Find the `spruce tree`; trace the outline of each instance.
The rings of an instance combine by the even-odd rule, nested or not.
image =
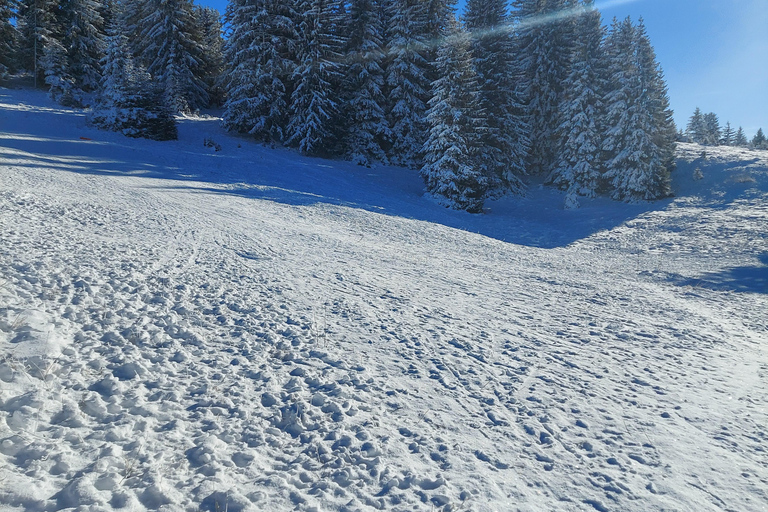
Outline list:
[[[121,132],[125,116],[125,103],[128,99],[135,76],[135,69],[127,37],[124,31],[124,26],[116,17],[109,24],[105,55],[102,61],[102,79],[96,103],[91,114],[91,121],[98,126],[105,129]]]
[[[290,118],[287,128],[287,143],[298,148],[304,154],[316,154],[322,152],[333,131],[332,121],[336,117],[339,106],[334,94],[333,84],[339,79],[340,41],[332,29],[335,21],[330,3],[326,0],[302,0],[297,9],[302,19],[299,30],[298,64],[294,72],[295,88],[292,93],[289,110]]]
[[[14,63],[18,40],[18,34],[15,26],[11,23],[11,19],[16,17],[17,0],[0,0],[0,80],[4,79],[8,72],[13,71],[15,67]]]
[[[716,146],[720,144],[720,140],[722,136],[722,131],[719,122],[718,116],[714,113],[706,113],[703,117],[705,128],[705,135],[702,144]]]
[[[224,60],[223,49],[224,41],[222,35],[222,24],[219,12],[211,7],[195,7],[194,12],[197,28],[195,32],[198,37],[198,42],[203,49],[200,58],[199,76],[203,83],[208,94],[210,104],[218,106],[222,105],[224,100],[224,92],[220,84],[220,80],[224,69]]]
[[[730,122],[726,122],[726,124],[723,130],[721,139],[720,143],[726,146],[730,146],[734,145],[735,135],[734,131],[730,124]]]
[[[704,119],[704,115],[699,107],[696,108],[687,125],[686,133],[691,142],[703,144],[706,139],[706,124]]]
[[[469,35],[454,24],[452,36],[445,39],[439,48],[436,66],[440,76],[432,85],[433,95],[429,102],[428,120],[430,127],[428,138],[424,147],[424,165],[421,171],[428,193],[449,207],[480,214],[489,189],[489,179],[480,169],[478,154],[482,149],[477,136],[477,79],[473,68]]]
[[[742,127],[740,126],[737,131],[734,137],[734,146],[740,147],[744,147],[748,145],[747,137],[744,132]]]
[[[428,3],[417,0],[392,0],[388,6],[389,23],[387,29],[389,36],[389,49],[390,60],[388,64],[386,81],[388,88],[388,116],[391,133],[392,145],[390,149],[389,160],[393,163],[404,165],[417,165],[421,157],[420,153],[426,138],[426,111],[430,93],[428,42],[426,36],[427,11]]]
[[[605,176],[612,198],[629,201],[657,199],[668,195],[670,191],[670,175],[674,161],[669,160],[674,151],[675,126],[671,122],[671,113],[668,109],[668,101],[659,68],[643,30],[634,26],[629,18],[621,22],[614,20],[606,44],[610,74],[610,92],[606,98],[607,111],[605,141],[603,147],[608,157]],[[669,117],[669,124],[662,122]]]
[[[288,104],[293,85],[293,77],[296,66],[294,59],[297,50],[298,36],[296,27],[298,19],[294,3],[290,1],[272,0],[234,0],[229,3],[226,18],[229,29],[229,36],[225,43],[225,60],[226,66],[224,81],[227,99],[223,116],[223,124],[226,129],[251,134],[261,141],[283,141],[288,120]]]
[[[191,0],[142,0],[143,4],[137,23],[137,28],[141,61],[153,78],[161,84],[165,92],[165,102],[175,112],[189,112],[208,105],[208,96],[201,78],[202,53],[203,49],[195,32],[197,28]]]
[[[385,56],[383,46],[383,23],[381,19],[381,5],[377,0],[352,0],[350,4],[350,30],[346,53],[348,64],[344,86],[345,114],[347,121],[346,152],[353,161],[361,165],[369,165],[373,160],[386,161],[386,150],[389,144],[390,132],[386,119],[383,64]]]
[[[67,52],[63,45],[56,38],[50,38],[46,44],[41,64],[45,74],[45,83],[49,85],[49,97],[55,101],[65,106],[72,107],[82,107],[82,102],[81,92],[75,87],[75,80],[69,72],[67,58]]]
[[[754,148],[759,149],[768,149],[768,140],[763,132],[762,128],[759,128],[756,134],[752,139],[751,144]]]
[[[484,147],[482,167],[490,182],[489,187],[498,194],[510,190],[520,194],[523,189],[521,176],[525,175],[525,160],[528,150],[527,125],[525,121],[523,107],[519,100],[517,87],[519,79],[514,63],[514,49],[511,34],[512,27],[506,0],[469,0],[464,18],[465,25],[472,37],[472,53],[479,84],[478,112],[483,128],[481,136]]]
[[[603,81],[603,59],[602,42],[604,33],[600,14],[591,1],[584,5],[583,12],[576,18],[575,29],[576,37],[571,71],[565,83],[565,95],[560,109],[563,121],[558,132],[564,143],[559,156],[559,165],[548,181],[567,191],[566,207],[571,208],[578,207],[578,196],[594,197],[601,183],[602,167],[602,141],[604,128],[601,123],[603,115],[603,100],[600,94],[604,88]]]
[[[149,74],[134,63],[126,34],[125,24],[126,19],[119,15],[119,9],[117,14],[111,19],[106,42],[106,52],[102,62],[102,79],[96,103],[89,116],[91,122],[101,128],[119,132],[130,137],[140,137],[158,140],[170,140],[178,138],[174,118],[162,99],[163,92],[151,79]]]
[[[65,58],[61,56],[63,47],[59,48],[63,35],[63,28],[60,22],[59,9],[59,0],[23,0],[19,6],[17,25],[20,40],[18,57],[20,68],[32,71],[36,71],[35,80],[38,85],[42,85],[50,74],[44,64],[55,62],[64,62]],[[57,46],[47,51],[49,57],[45,60],[46,49],[51,46]]]
[[[641,17],[635,30],[639,71],[641,79],[642,94],[641,98],[652,118],[652,142],[659,152],[661,166],[653,171],[653,183],[651,195],[658,198],[668,196],[671,192],[671,174],[676,167],[676,140],[677,128],[673,118],[674,113],[670,106],[670,101],[667,84],[646,30],[643,19]]]
[[[513,4],[517,9],[515,14],[518,20],[519,42],[518,56],[524,82],[524,101],[526,105],[527,120],[530,127],[530,150],[528,154],[528,170],[533,173],[546,175],[552,172],[558,164],[558,154],[560,150],[560,141],[557,136],[562,120],[559,109],[563,96],[563,87],[570,68],[571,46],[571,17],[561,15],[573,2],[569,0],[514,0]]]
[[[94,0],[61,0],[60,11],[64,27],[64,37],[62,43],[67,53],[67,67],[69,75],[73,78],[76,89],[86,92],[94,91],[99,85],[101,78],[100,60],[103,56],[105,47],[101,12],[102,4]]]

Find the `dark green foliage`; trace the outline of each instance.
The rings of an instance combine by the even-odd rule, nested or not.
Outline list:
[[[18,32],[10,20],[15,16],[15,11],[18,3],[14,0],[0,0],[0,81],[4,78],[7,73],[15,70],[15,56],[18,44]]]

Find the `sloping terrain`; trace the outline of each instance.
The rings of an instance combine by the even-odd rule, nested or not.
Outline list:
[[[55,107],[37,92],[0,90],[0,510],[307,510],[601,510],[765,510],[768,502],[768,152],[681,145],[673,200],[632,206],[596,199],[577,211],[562,211],[562,194],[532,185],[529,196],[498,201],[482,217],[448,211],[423,199],[418,177],[409,170],[309,159],[224,134],[210,117],[184,119],[178,142],[162,143],[130,139],[88,128],[81,113]],[[207,136],[222,146],[220,153],[202,145]]]

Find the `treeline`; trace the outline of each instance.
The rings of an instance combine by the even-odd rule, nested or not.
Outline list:
[[[46,84],[53,99],[64,105],[74,107],[93,106],[92,120],[102,126],[124,132],[128,135],[163,139],[176,138],[173,114],[190,112],[223,101],[223,92],[217,85],[223,70],[222,27],[219,13],[214,9],[196,6],[189,0],[0,0],[0,30],[3,36],[0,45],[0,78],[15,71],[25,70],[33,73],[36,85]]]
[[[714,146],[722,145],[726,146],[749,147],[756,149],[768,149],[768,141],[761,127],[750,141],[740,125],[735,132],[728,121],[723,128],[716,113],[702,113],[701,109],[697,107],[689,120],[685,133],[681,129],[678,135],[678,140],[684,142],[691,142]]]
[[[174,113],[191,111],[223,100],[223,125],[229,130],[250,134],[258,140],[293,147],[306,154],[347,158],[365,166],[381,162],[420,168],[429,193],[450,207],[479,213],[487,199],[524,191],[525,176],[538,175],[567,192],[566,206],[577,207],[579,197],[603,194],[625,201],[656,199],[668,195],[676,134],[664,79],[642,21],[614,20],[607,30],[591,0],[470,0],[459,23],[452,0],[231,0],[225,16],[226,40],[221,40],[219,19],[209,10],[194,7],[190,0],[135,0],[130,2],[85,0],[29,0],[18,5],[16,66],[30,70],[30,49],[35,41],[39,73],[59,101],[78,104],[82,92],[97,91],[94,122],[137,136],[153,136]],[[0,0],[13,11],[11,0]]]
[[[592,1],[562,0],[515,0],[511,12],[505,0],[469,0],[461,24],[457,24],[453,4],[445,0],[354,0],[339,3],[328,0],[233,0],[226,16],[230,32],[225,49],[227,98],[223,124],[231,130],[250,134],[261,140],[293,146],[305,153],[332,156],[343,155],[365,165],[377,161],[419,167],[429,192],[451,207],[480,212],[485,200],[510,192],[521,192],[526,174],[536,174],[568,192],[568,206],[578,206],[578,197],[604,193],[621,200],[653,199],[669,195],[669,174],[673,167],[675,131],[665,83],[643,24],[614,20],[607,32]]]

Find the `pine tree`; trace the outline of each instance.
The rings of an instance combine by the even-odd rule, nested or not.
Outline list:
[[[643,93],[641,97],[652,118],[652,141],[659,152],[660,166],[652,171],[653,179],[651,195],[657,198],[669,196],[671,192],[671,174],[676,167],[676,139],[677,129],[674,119],[674,113],[671,108],[667,84],[646,30],[643,19],[641,17],[635,31],[639,69]]]
[[[119,0],[99,0],[100,7],[99,8],[99,13],[101,20],[101,25],[98,27],[100,32],[104,37],[104,51],[106,51],[108,32],[110,27],[114,26],[115,21],[115,17],[119,11],[121,12],[125,8],[119,5]]]
[[[390,38],[388,51],[390,58],[387,69],[386,81],[388,88],[388,115],[392,141],[389,158],[391,162],[403,165],[417,165],[420,160],[420,153],[426,138],[427,127],[425,121],[430,84],[427,40],[425,35],[426,29],[426,8],[429,4],[418,0],[392,0],[388,7],[389,23],[387,29]]]
[[[726,146],[730,146],[734,145],[735,134],[729,122],[727,122],[724,129],[723,128],[722,137],[720,143]]]
[[[484,146],[482,168],[490,181],[489,188],[499,194],[508,190],[519,193],[523,190],[522,176],[526,174],[525,161],[528,151],[527,125],[525,121],[523,107],[517,96],[518,75],[514,65],[514,49],[511,34],[511,20],[508,13],[506,0],[469,0],[464,19],[465,25],[472,37],[472,53],[479,84],[478,116],[483,127],[482,142]]]
[[[223,104],[224,98],[224,92],[220,84],[220,79],[224,69],[223,41],[222,32],[223,28],[219,12],[211,7],[195,7],[194,12],[197,28],[195,32],[199,38],[198,43],[204,50],[200,57],[199,76],[203,83],[208,94],[210,104],[219,106]]]
[[[608,157],[604,177],[609,185],[612,198],[630,201],[655,199],[669,195],[670,173],[673,165],[674,139],[675,132],[660,70],[641,26],[636,28],[628,18],[621,22],[614,20],[606,42],[607,61],[611,72],[609,88],[611,92],[606,97],[607,111],[606,122],[607,130],[603,147]]]
[[[706,139],[706,124],[704,118],[704,116],[699,107],[697,107],[694,112],[688,123],[686,131],[687,135],[692,142],[702,144]]]
[[[128,96],[135,77],[135,69],[127,37],[124,32],[124,28],[119,19],[113,19],[110,23],[109,33],[106,42],[105,56],[102,60],[102,79],[94,111],[98,113],[94,116],[96,124],[103,128],[116,131],[120,131],[120,114],[121,102],[125,101]]]
[[[18,34],[15,27],[10,20],[16,16],[15,10],[17,6],[16,0],[0,0],[0,80],[4,79],[7,73],[14,70],[14,60],[18,42]]]
[[[436,64],[440,77],[432,85],[433,95],[429,102],[428,121],[430,126],[429,135],[424,147],[425,163],[421,171],[428,192],[449,207],[475,213],[481,213],[489,188],[488,178],[479,167],[478,153],[481,149],[477,135],[476,116],[477,108],[477,82],[472,63],[470,39],[456,24],[451,37],[444,40],[439,49]]]
[[[49,95],[51,99],[65,106],[74,107],[82,107],[82,98],[79,91],[75,85],[75,80],[68,71],[67,52],[61,43],[55,38],[50,38],[46,44],[41,64],[45,74],[45,83],[49,85]]]
[[[162,98],[162,90],[153,83],[148,73],[135,64],[132,58],[125,27],[125,19],[118,14],[111,19],[105,56],[102,61],[102,80],[96,104],[88,117],[91,122],[101,128],[120,132],[129,137],[142,137],[157,140],[171,140],[177,138],[177,131],[172,114],[165,105]]]
[[[560,142],[557,136],[558,129],[562,123],[559,107],[563,97],[563,85],[570,70],[571,46],[571,17],[559,15],[572,4],[573,0],[514,0],[513,5],[517,8],[516,15],[518,19],[519,43],[518,55],[520,68],[523,72],[524,88],[524,99],[530,131],[530,150],[528,154],[528,170],[533,173],[546,175],[552,172],[558,164],[558,154],[560,150]]]
[[[452,30],[451,25],[456,16],[456,0],[422,0],[423,4],[421,10],[423,15],[421,38],[426,44],[423,54],[426,64],[424,74],[427,79],[427,101],[431,96],[431,83],[440,77],[436,65],[437,55],[440,43]]]
[[[87,92],[95,90],[99,85],[101,78],[100,61],[103,56],[105,47],[103,29],[103,22],[100,11],[103,5],[95,0],[61,0],[60,11],[65,31],[62,43],[67,52],[67,69],[69,74],[73,78],[76,89]]]
[[[137,27],[141,60],[155,80],[161,84],[165,91],[165,101],[174,112],[188,112],[206,106],[208,102],[208,96],[201,78],[201,55],[203,50],[195,33],[196,28],[192,0],[142,0],[143,4],[141,9]]]
[[[705,135],[702,143],[706,145],[711,145],[715,146],[719,145],[722,135],[722,131],[719,122],[718,116],[714,113],[706,113],[703,117],[705,128]]]
[[[759,149],[768,149],[768,140],[763,132],[762,128],[759,128],[756,134],[752,139],[751,144],[754,148]]]
[[[223,124],[226,129],[251,134],[262,141],[283,141],[288,120],[288,103],[293,85],[293,77],[296,66],[294,59],[297,50],[298,36],[296,29],[298,18],[293,1],[269,0],[232,0],[228,7],[226,18],[229,29],[229,36],[225,43],[225,56],[226,68],[224,81],[227,99],[223,116]]]
[[[565,141],[559,156],[559,165],[548,181],[567,191],[566,200],[566,207],[571,208],[578,207],[578,196],[594,197],[601,183],[602,167],[602,140],[604,128],[601,123],[603,115],[602,82],[604,73],[602,45],[603,31],[600,13],[595,8],[593,2],[584,5],[584,10],[576,20],[576,38],[573,57],[572,70],[565,83],[565,98],[560,110],[564,121],[559,128],[560,138]]]
[[[298,65],[294,72],[295,88],[291,96],[290,119],[287,129],[287,143],[296,147],[304,154],[316,154],[322,151],[333,130],[331,122],[337,114],[339,106],[334,95],[334,83],[339,79],[340,41],[332,30],[335,19],[328,0],[303,0],[299,5],[298,10],[302,18],[300,26],[300,43],[298,51]]]
[[[345,146],[348,154],[353,161],[361,165],[369,165],[372,160],[385,161],[390,132],[385,113],[384,73],[383,24],[380,16],[381,12],[380,2],[373,0],[352,0],[350,6],[350,30],[346,53],[348,62],[345,84],[345,117],[348,123]]]
[[[734,146],[740,147],[744,147],[748,145],[747,137],[744,132],[742,127],[740,126],[737,131],[734,137]]]
[[[61,55],[62,48],[58,48],[63,38],[63,29],[58,15],[59,11],[59,0],[23,0],[20,4],[17,21],[17,26],[20,38],[19,57],[20,68],[36,72],[35,79],[38,85],[45,83],[46,77],[51,75],[43,64],[64,59]],[[46,49],[51,46],[58,46],[48,50],[48,59],[45,59]]]

